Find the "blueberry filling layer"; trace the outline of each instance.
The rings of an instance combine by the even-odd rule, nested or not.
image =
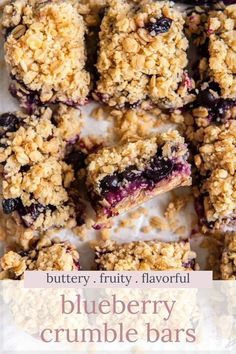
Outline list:
[[[186,156],[182,160],[175,158],[171,159],[161,156],[161,148],[159,148],[155,156],[151,159],[149,164],[144,169],[140,170],[137,166],[133,165],[129,166],[122,172],[112,174],[105,177],[100,181],[100,198],[92,192],[90,194],[92,202],[96,204],[101,200],[106,200],[112,208],[124,199],[132,195],[138,190],[152,191],[156,187],[158,183],[176,173],[190,175],[190,166],[185,162]],[[110,212],[108,209],[107,211],[108,215]]]

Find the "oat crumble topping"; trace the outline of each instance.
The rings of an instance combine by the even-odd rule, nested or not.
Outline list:
[[[195,85],[185,71],[188,62],[186,53],[188,46],[188,41],[183,32],[184,22],[184,14],[173,8],[171,2],[165,1],[135,3],[131,1],[115,0],[110,0],[108,9],[102,21],[100,35],[100,47],[97,67],[100,77],[96,92],[98,98],[112,106],[135,106],[147,99],[158,105],[169,107],[180,107],[194,98],[187,92]]]
[[[90,78],[88,73],[85,69],[86,54],[85,51],[84,36],[86,31],[84,22],[82,17],[72,5],[69,1],[49,1],[43,2],[35,1],[17,0],[5,6],[2,23],[5,28],[6,37],[5,46],[5,59],[10,69],[11,75],[19,84],[22,84],[33,93],[37,92],[42,103],[49,102],[61,102],[73,105],[77,105],[84,104],[89,91],[89,86]]]
[[[146,271],[147,270],[191,270],[196,268],[195,262],[196,254],[191,251],[189,242],[167,243],[156,241],[141,241],[118,245],[116,242],[108,240],[95,246],[96,258],[95,260],[99,270],[117,271],[138,270]]]
[[[0,264],[2,271],[0,274],[0,279],[4,279],[8,278],[13,279],[22,279],[24,275],[24,271],[34,270],[47,271],[73,271],[80,269],[79,262],[79,254],[75,246],[66,241],[64,242],[52,241],[46,238],[43,238],[35,243],[31,249],[27,251],[21,250],[7,252],[0,260]]]

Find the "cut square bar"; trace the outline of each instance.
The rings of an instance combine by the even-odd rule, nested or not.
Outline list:
[[[214,99],[213,91],[206,90],[201,93],[201,95],[205,94],[205,102],[209,102],[208,107],[198,107],[193,110],[194,126],[187,129],[187,136],[195,147],[195,164],[197,168],[197,183],[194,188],[196,199],[196,208],[204,229],[208,229],[226,231],[234,231],[236,228],[236,166],[235,162],[236,154],[236,146],[235,142],[236,132],[236,103],[232,100],[225,100],[221,98]]]
[[[166,108],[172,108],[181,107],[194,98],[189,93],[195,85],[185,70],[188,63],[187,55],[188,41],[184,33],[184,14],[173,7],[173,3],[166,1],[160,1],[136,2],[120,0],[110,0],[108,9],[102,21],[100,35],[100,46],[97,67],[100,78],[98,82],[95,97],[111,106],[117,106],[121,108],[135,108],[144,101],[148,100],[152,103]]]
[[[188,150],[184,140],[177,131],[171,131],[143,140],[139,140],[125,143],[116,147],[104,148],[89,156],[87,160],[87,177],[86,182],[88,189],[91,202],[97,214],[98,222],[104,222],[109,218],[124,212],[160,194],[181,186],[187,186],[191,184],[191,169],[188,160]]]
[[[8,65],[11,77],[15,81],[11,86],[11,93],[18,98],[25,107],[30,108],[32,105],[61,102],[73,106],[78,106],[85,103],[89,90],[90,78],[89,74],[85,69],[86,58],[85,41],[85,25],[82,17],[69,1],[48,1],[42,2],[34,1],[16,0],[5,6],[2,23],[5,30],[5,59]]]

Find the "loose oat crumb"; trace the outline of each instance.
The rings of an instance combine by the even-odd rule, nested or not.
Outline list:
[[[107,229],[103,229],[105,230],[101,230],[100,233],[100,238],[102,241],[106,241],[110,239],[111,237],[111,230]]]
[[[169,230],[169,226],[167,220],[161,217],[155,216],[153,217],[151,217],[149,221],[151,227],[156,229],[163,230]]]
[[[73,233],[77,236],[78,236],[81,241],[85,241],[87,239],[88,235],[88,230],[89,230],[87,226],[88,225],[81,225],[83,226],[78,226],[74,228],[73,229]]]
[[[123,218],[123,219],[119,221],[119,227],[122,228],[128,228],[133,229],[135,225],[135,221],[132,219],[128,217],[129,218]]]
[[[147,234],[151,232],[152,231],[152,227],[148,226],[145,226],[141,227],[141,232],[144,232],[142,233]]]

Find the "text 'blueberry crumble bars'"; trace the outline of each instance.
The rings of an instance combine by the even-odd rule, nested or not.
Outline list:
[[[2,24],[5,31],[5,59],[9,67],[11,76],[14,82],[11,86],[11,92],[27,107],[34,104],[61,102],[65,103],[69,105],[76,106],[84,104],[89,91],[90,76],[85,70],[86,54],[84,38],[85,34],[85,25],[82,17],[70,3],[69,1],[35,1],[17,0],[5,6]]]
[[[191,251],[189,242],[181,241],[183,242],[174,242],[168,243],[156,241],[140,241],[123,244],[119,244],[111,240],[103,242],[95,246],[95,252],[96,254],[95,261],[99,270],[116,271],[139,271],[154,270],[158,271],[175,270],[189,271],[198,269],[198,266],[195,261],[196,257],[196,252]]]
[[[75,246],[66,241],[62,242],[55,240],[50,240],[46,238],[42,238],[40,241],[36,240],[32,246],[28,251],[23,250],[9,251],[0,259],[0,279],[14,279],[18,280],[23,278],[25,271],[73,271],[80,270],[79,254]]]
[[[187,55],[188,41],[183,32],[184,22],[184,14],[173,8],[171,2],[161,1],[149,1],[142,4],[130,1],[116,0],[110,0],[108,9],[102,21],[100,35],[100,46],[97,67],[100,79],[94,96],[111,106],[130,108],[136,107],[145,100],[149,100],[154,104],[167,108],[181,107],[194,98],[189,93],[195,86],[185,70],[188,63]]]
[[[3,209],[5,213],[9,214],[13,212],[17,212],[26,226],[34,229],[45,230],[51,227],[72,227],[76,225],[76,220],[81,219],[82,211],[78,200],[71,200],[76,198],[70,198],[69,191],[74,179],[74,172],[71,165],[69,165],[64,161],[67,147],[74,143],[78,138],[81,128],[81,121],[78,116],[78,111],[61,104],[54,112],[49,108],[41,108],[36,114],[29,116],[20,112],[14,113],[7,113],[0,116],[0,162],[2,170],[2,179]]]
[[[221,261],[221,276],[222,280],[235,280],[236,278],[236,234],[234,233],[230,233],[225,235],[224,246],[224,248]]]
[[[161,193],[166,192],[180,186],[186,186],[191,184],[191,171],[189,163],[187,162],[188,154],[187,146],[182,138],[177,131],[171,131],[143,140],[139,140],[125,143],[116,147],[108,148],[103,148],[96,153],[89,156],[87,160],[87,185],[91,202],[97,213],[98,222],[103,222],[108,218],[119,214],[146,201],[155,196]]]

